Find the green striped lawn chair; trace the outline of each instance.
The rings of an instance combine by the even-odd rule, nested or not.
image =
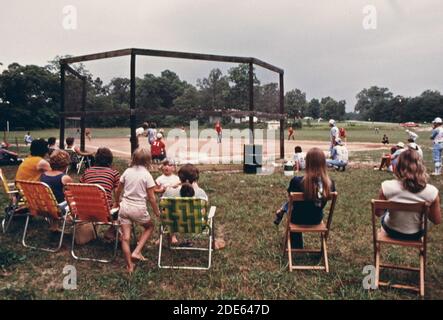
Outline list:
[[[206,270],[210,269],[211,265],[213,237],[213,220],[216,209],[213,205],[208,212],[208,201],[192,197],[172,197],[170,198],[162,198],[159,204],[161,216],[159,249],[158,264],[159,268],[191,269],[198,270]],[[170,247],[174,250],[189,250],[208,251],[209,257],[207,267],[165,265],[161,265],[163,236],[167,233],[186,234],[207,234],[209,242],[208,248],[194,247]]]

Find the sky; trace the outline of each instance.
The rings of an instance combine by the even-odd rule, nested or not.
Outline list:
[[[263,60],[285,70],[285,91],[298,88],[305,92],[308,99],[329,96],[347,101],[347,111],[354,111],[355,96],[360,90],[374,85],[387,87],[395,94],[415,96],[428,89],[443,91],[443,0],[215,0],[107,0],[41,0],[37,1],[19,0],[0,0],[0,55],[1,69],[12,63],[44,65],[58,55],[78,55],[133,47],[166,50],[253,57]],[[183,79],[195,85],[197,78],[206,77],[211,69],[217,67],[225,72],[234,65],[209,62],[144,57],[137,60],[138,77],[148,73],[158,74],[165,69],[173,70]],[[116,76],[129,76],[129,58],[115,58],[85,64],[92,73],[106,81]],[[271,72],[256,70],[262,83],[277,82],[277,76]]]

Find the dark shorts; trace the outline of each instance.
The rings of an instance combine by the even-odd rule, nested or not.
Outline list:
[[[385,223],[384,221],[385,217],[385,215],[384,215],[381,220],[381,224],[386,233],[392,238],[401,240],[414,241],[420,240],[424,233],[423,230],[413,234],[405,234],[389,228]]]

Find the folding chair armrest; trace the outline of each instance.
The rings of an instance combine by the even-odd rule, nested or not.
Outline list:
[[[20,192],[17,190],[10,190],[12,191],[8,191],[7,194],[17,194]]]
[[[212,219],[215,215],[216,210],[216,206],[211,206],[209,211],[208,218],[208,219]]]

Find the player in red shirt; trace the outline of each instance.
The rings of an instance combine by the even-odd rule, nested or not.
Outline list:
[[[164,142],[162,141],[163,135],[159,132],[156,137],[156,139],[151,145],[151,150],[152,160],[156,162],[160,162],[166,158],[166,151]]]
[[[222,137],[222,127],[220,121],[217,121],[215,125],[215,129],[217,133],[217,143],[221,143]]]

